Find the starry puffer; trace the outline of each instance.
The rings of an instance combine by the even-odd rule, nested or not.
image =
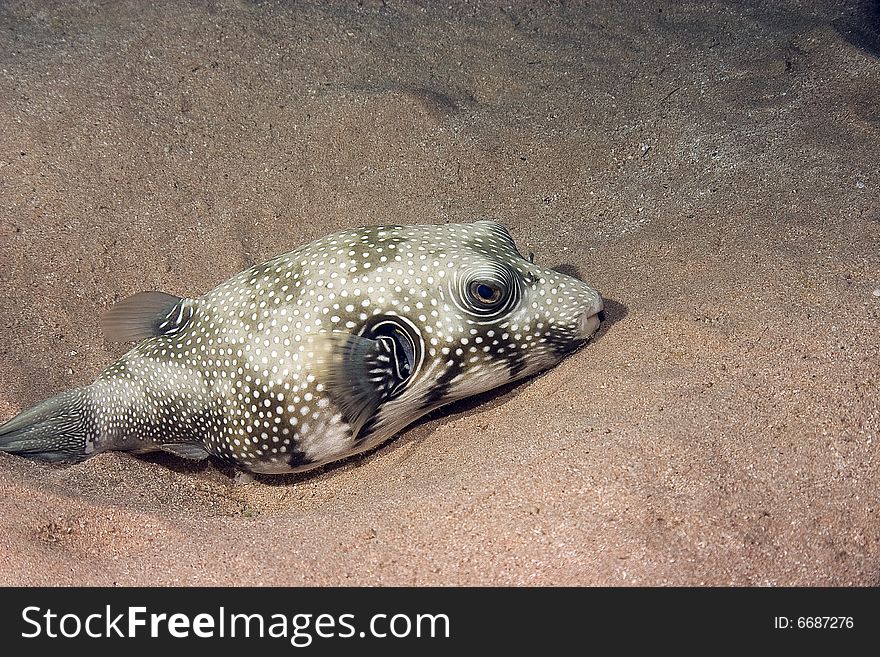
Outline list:
[[[182,298],[158,292],[139,293],[115,305],[103,319],[108,339],[140,342],[85,387],[64,392],[20,413],[0,427],[0,450],[51,461],[78,460],[109,449],[142,453],[163,450],[190,459],[217,458],[247,471],[276,474],[307,470],[370,449],[395,435],[416,419],[441,406],[547,369],[585,342],[598,329],[603,302],[598,292],[580,280],[540,266],[520,255],[507,229],[492,220],[463,224],[365,227],[338,232],[246,270],[199,298]]]

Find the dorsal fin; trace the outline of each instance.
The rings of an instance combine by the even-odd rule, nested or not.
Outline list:
[[[410,373],[405,367],[401,367],[393,340],[384,336],[375,339],[339,332],[328,332],[314,335],[309,342],[313,350],[315,368],[320,371],[320,377],[325,383],[327,393],[340,409],[344,418],[351,425],[352,435],[356,437],[365,424],[375,413],[380,404],[390,397]]]
[[[103,329],[108,340],[118,342],[137,341],[168,332],[169,320],[176,327],[188,318],[191,312],[179,312],[181,322],[171,316],[183,299],[161,292],[154,291],[139,293],[125,299],[114,305],[102,318]],[[184,310],[182,304],[180,310]]]

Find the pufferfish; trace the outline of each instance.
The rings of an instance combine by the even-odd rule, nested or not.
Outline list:
[[[108,339],[140,342],[86,386],[64,392],[20,413],[0,427],[0,450],[49,461],[76,461],[109,449],[141,453],[162,450],[196,461],[212,456],[242,469],[270,475],[303,471],[368,450],[391,438],[416,419],[445,404],[486,391],[549,368],[592,336],[598,328],[604,301],[595,289],[575,278],[538,266],[520,255],[509,232],[498,222],[479,221],[465,224],[366,227],[336,233],[241,272],[199,298],[182,298],[158,292],[139,293],[115,305],[103,319]]]

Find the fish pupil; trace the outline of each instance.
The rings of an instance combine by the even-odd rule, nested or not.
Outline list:
[[[479,303],[486,304],[494,304],[500,300],[501,296],[501,290],[498,288],[488,283],[482,282],[474,282],[471,286],[471,293]]]

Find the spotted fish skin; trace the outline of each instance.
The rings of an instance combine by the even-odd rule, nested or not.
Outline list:
[[[545,370],[596,332],[603,303],[600,295],[586,283],[522,259],[505,227],[489,220],[466,224],[367,227],[341,231],[246,270],[199,298],[180,299],[159,293],[134,297],[107,315],[109,331],[125,338],[147,336],[88,386],[53,397],[0,426],[0,450],[51,460],[72,460],[110,449],[140,452],[165,450],[194,460],[212,455],[243,469],[272,474],[306,470],[375,447],[432,409]]]

